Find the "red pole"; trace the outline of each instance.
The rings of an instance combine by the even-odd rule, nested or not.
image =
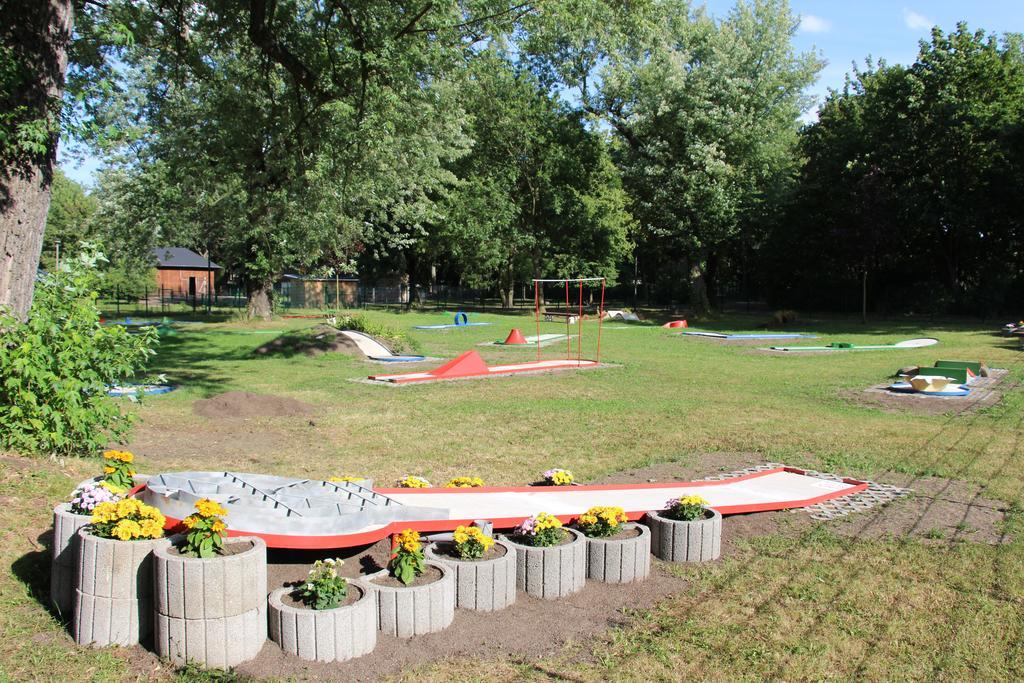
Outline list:
[[[603,321],[605,297],[605,290],[606,280],[602,277],[601,284],[601,295],[599,312],[597,344],[597,348],[595,361],[599,362],[600,358],[600,354],[601,336]]]
[[[582,336],[583,300],[583,282],[582,278],[579,282],[579,295],[578,304],[579,308],[578,317],[578,329],[577,352],[577,358],[578,364],[582,356]]]
[[[539,289],[540,285],[539,281],[535,280],[535,312],[536,334],[537,336],[535,341],[537,348],[537,361],[540,362],[540,329],[539,306]]]
[[[566,332],[567,342],[567,354],[566,358],[567,360],[571,358],[571,339],[569,321],[569,285],[569,281],[564,279],[565,297],[566,304],[565,309]]]

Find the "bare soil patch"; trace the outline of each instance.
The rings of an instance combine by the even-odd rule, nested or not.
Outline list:
[[[991,369],[989,377],[977,377],[969,386],[971,390],[967,396],[958,397],[929,396],[916,393],[905,393],[889,391],[888,387],[892,382],[876,385],[862,391],[850,390],[839,390],[840,396],[857,404],[879,408],[887,412],[901,412],[925,415],[935,415],[968,413],[995,405],[999,402],[1005,392],[1017,386],[1017,383],[1008,381],[1008,371],[1004,369]]]
[[[308,415],[316,410],[312,405],[292,398],[238,391],[232,391],[207,399],[198,399],[193,404],[193,412],[199,416],[216,419],[293,416]]]

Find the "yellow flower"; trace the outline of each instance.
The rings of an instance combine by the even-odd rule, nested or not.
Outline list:
[[[481,487],[485,485],[482,479],[478,477],[471,477],[464,476],[452,478],[445,485],[446,488],[466,488]]]
[[[118,518],[117,511],[117,505],[113,502],[103,502],[95,506],[92,512],[91,523],[105,523],[113,521]]]
[[[116,507],[116,513],[118,518],[124,518],[130,516],[139,512],[141,504],[139,500],[132,498],[126,498],[115,503]]]
[[[420,544],[415,541],[408,541],[402,544],[403,549],[410,553],[418,551],[420,548]]]
[[[115,472],[116,468],[112,466],[107,465],[103,467],[103,470],[104,474],[111,474]]]
[[[361,481],[365,479],[364,477],[348,476],[343,476],[339,477],[335,476],[331,476],[327,481],[332,483],[343,482],[357,482]]]
[[[144,520],[140,523],[141,533],[143,537],[152,538],[161,538],[164,534],[163,524],[154,519],[150,518]]]
[[[469,534],[465,531],[465,527],[460,526],[455,531],[453,536],[455,543],[461,544],[467,542],[470,538]]]
[[[211,527],[214,533],[221,533],[225,531],[227,527],[225,523],[221,520],[217,520]]]
[[[534,530],[536,531],[540,531],[548,529],[558,528],[562,526],[562,522],[549,513],[541,512],[536,515],[535,519]]]
[[[115,526],[112,531],[115,538],[125,541],[142,536],[142,528],[138,522],[130,519],[121,519]]]
[[[423,478],[410,475],[399,481],[398,486],[402,488],[426,488],[430,487],[430,482]]]
[[[228,514],[228,511],[217,502],[209,499],[201,499],[195,503],[195,507],[199,514],[205,517],[209,517],[220,516]]]
[[[189,529],[193,529],[199,522],[200,518],[196,515],[190,515],[182,520],[182,524]]]

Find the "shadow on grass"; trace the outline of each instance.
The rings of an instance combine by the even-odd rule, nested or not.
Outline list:
[[[44,532],[37,537],[36,541],[43,549],[31,551],[17,558],[11,565],[12,574],[26,586],[30,597],[56,619],[67,625],[71,621],[72,614],[63,614],[50,602],[50,587],[53,533],[52,529]]]

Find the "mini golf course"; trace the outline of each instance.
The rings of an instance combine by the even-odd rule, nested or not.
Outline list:
[[[816,339],[817,335],[812,335],[800,333],[763,333],[731,334],[707,331],[688,330],[677,334],[681,336],[695,336],[726,340],[791,339]]]
[[[396,355],[389,348],[373,337],[362,332],[351,330],[341,330],[341,334],[352,340],[360,351],[370,360],[391,363],[408,363],[425,361],[427,357],[420,355]]]
[[[915,348],[921,348],[937,344],[938,340],[934,338],[920,338],[907,340],[891,344],[867,345],[859,345],[847,342],[836,342],[823,346],[773,346],[769,348],[774,351],[800,352],[821,351],[879,350],[885,350]]]
[[[641,519],[648,511],[662,509],[668,500],[687,495],[700,495],[721,515],[799,508],[867,490],[868,483],[850,479],[836,481],[810,476],[800,469],[780,467],[722,480],[632,484],[446,489],[366,488],[354,482],[331,482],[231,472],[184,472],[155,475],[135,492],[143,501],[160,509],[171,528],[190,514],[196,501],[204,497],[216,500],[228,509],[231,536],[260,536],[269,547],[319,549],[350,547],[372,543],[409,527],[422,532],[450,531],[478,520],[488,520],[498,529],[512,528],[531,516],[545,510],[567,523],[593,506],[612,503],[622,507],[631,520]]]
[[[500,376],[543,371],[574,370],[596,368],[600,367],[600,363],[594,360],[574,359],[561,359],[541,360],[515,364],[489,366],[476,351],[470,350],[445,364],[431,371],[412,373],[371,375],[367,379],[372,382],[397,385],[459,379]]]
[[[467,314],[463,312],[459,312],[454,317],[454,322],[445,324],[421,325],[414,326],[413,329],[426,330],[436,330],[458,328],[462,328],[474,326],[484,326],[493,324],[489,322],[470,322]]]

